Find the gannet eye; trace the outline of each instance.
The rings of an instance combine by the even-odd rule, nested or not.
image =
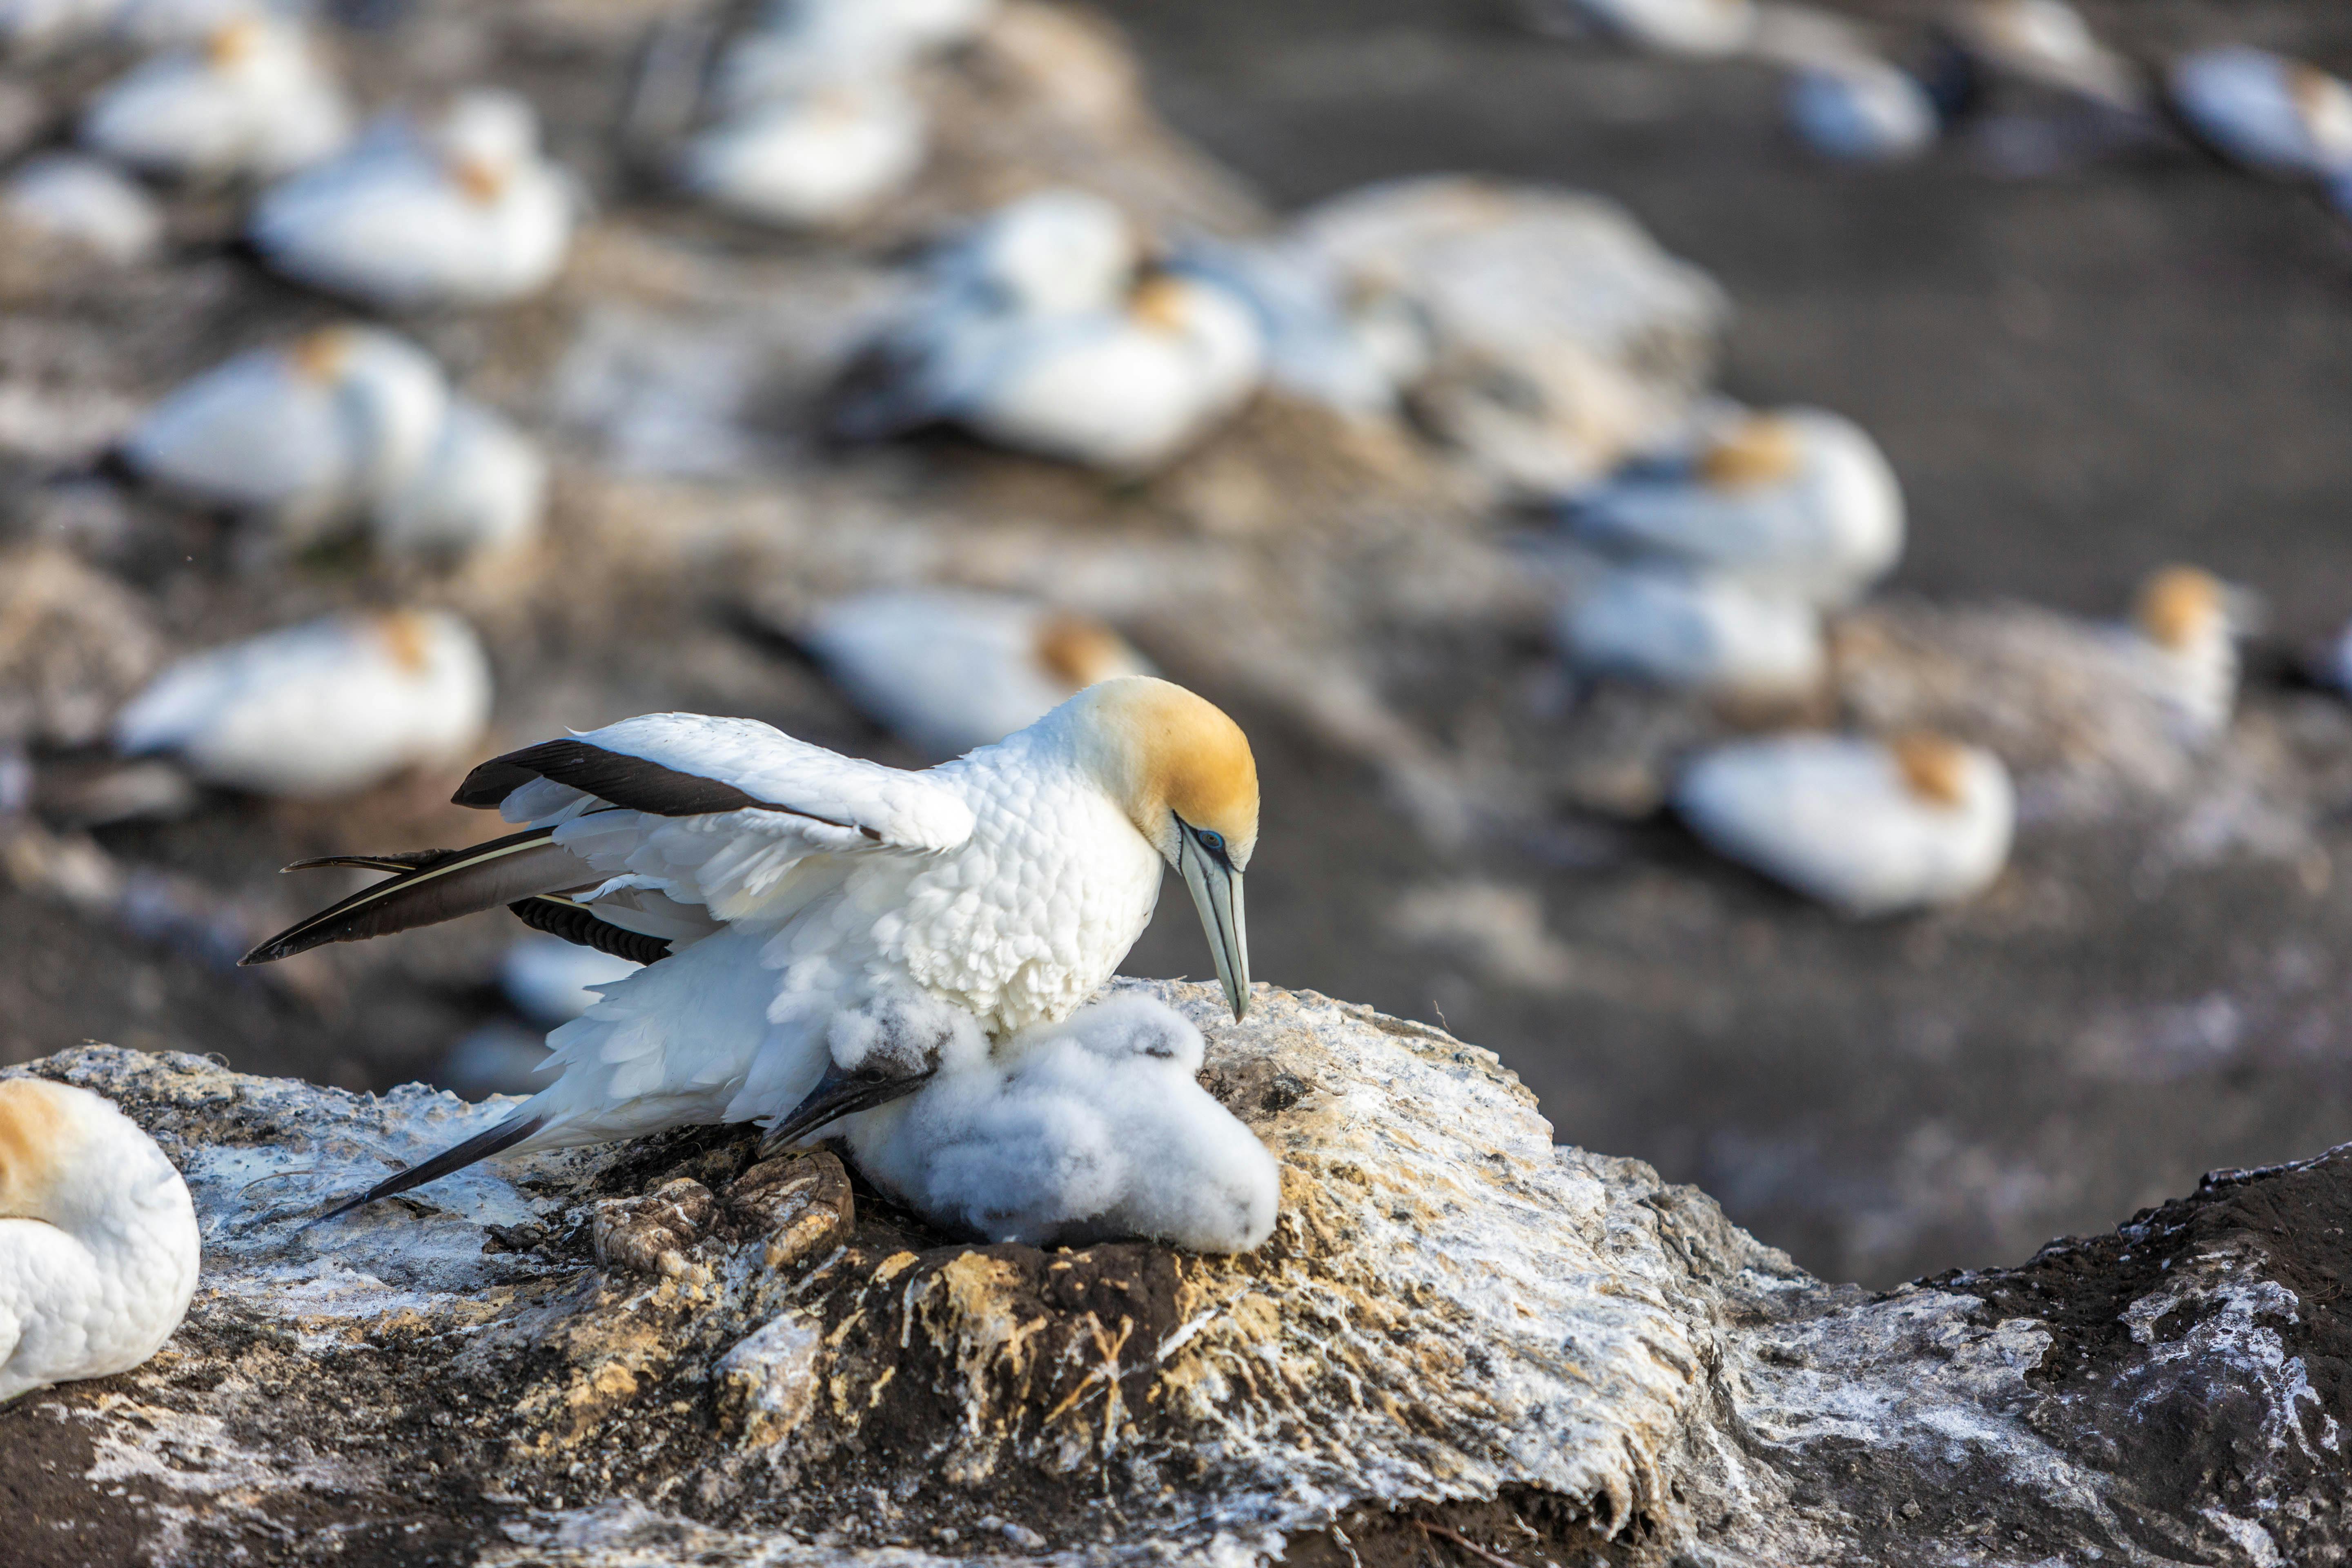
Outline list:
[[[1225,845],[1223,837],[1213,830],[1200,830],[1197,834],[1198,840],[1203,848],[1214,855],[1223,856],[1225,852]]]

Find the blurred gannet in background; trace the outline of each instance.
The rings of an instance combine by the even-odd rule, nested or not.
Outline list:
[[[1682,818],[1713,848],[1853,917],[1867,917],[1963,900],[1989,886],[2006,863],[2014,827],[2014,794],[2007,770],[1992,753],[1933,734],[1914,734],[1891,741],[1802,733],[1736,742],[1715,748],[1685,769],[1673,800]]]
[[[398,336],[370,327],[336,327],[317,331],[285,348],[250,350],[182,385],[149,411],[122,444],[123,458],[142,477],[206,502],[268,516],[297,537],[389,500],[433,454],[447,413],[449,395],[440,368],[424,351]]]
[[[1539,0],[1533,9],[1539,26],[1596,28],[1624,42],[1661,53],[1723,57],[1746,47],[1758,26],[1758,6],[1750,0]]]
[[[691,192],[738,216],[785,226],[811,226],[851,221],[913,177],[928,155],[928,118],[922,107],[896,82],[882,79],[836,83],[752,104],[697,134],[681,152],[679,180]]]
[[[2132,625],[2149,684],[2172,714],[2184,742],[2200,746],[2227,730],[2236,700],[2239,675],[2237,640],[2249,612],[2245,597],[2199,568],[2174,565],[2155,573],[2142,584],[2135,604]]]
[[[115,0],[0,0],[0,50],[24,56],[79,40],[105,27]]]
[[[2236,163],[2263,173],[2327,178],[2352,171],[2352,85],[2306,64],[2248,47],[2231,47],[2193,53],[2174,62],[2168,73],[2169,100],[2191,133]]]
[[[599,998],[593,987],[609,986],[644,967],[635,962],[551,934],[534,933],[521,938],[507,950],[499,963],[499,985],[510,1003],[524,1016],[551,1026],[566,1023],[586,1012]]]
[[[576,216],[577,194],[567,174],[540,156],[537,118],[528,101],[512,92],[478,89],[457,96],[437,121],[421,129],[397,115],[380,121],[345,155],[299,174],[263,194],[249,222],[253,243],[274,268],[299,280],[372,304],[395,309],[496,304],[530,294],[549,283],[562,266]]]
[[[190,1194],[181,1175],[152,1138],[104,1098],[81,1089],[35,1079],[0,1080],[0,1405],[55,1383],[108,1375],[140,1365],[162,1347],[182,1321],[193,1296],[200,1268],[200,1233]]]
[[[116,717],[113,741],[123,755],[172,752],[195,775],[210,783],[268,795],[318,799],[363,789],[414,765],[443,761],[477,740],[488,718],[492,687],[488,661],[470,626],[446,610],[331,616],[191,657],[170,667]]]
[[[1265,380],[1270,386],[1347,414],[1383,414],[1396,411],[1403,392],[1429,368],[1435,352],[1433,326],[1419,305],[1401,291],[1361,278],[1347,279],[1331,258],[1303,246],[1194,239],[1181,250],[1182,269],[1222,285],[1251,306],[1265,345]]]
[[[340,87],[317,61],[307,35],[298,23],[256,14],[218,26],[199,46],[160,54],[100,91],[85,109],[78,132],[85,146],[146,172],[194,178],[278,177],[335,153],[351,138],[351,115]]]
[[[1766,414],[1744,414],[1709,437],[1683,463],[1630,470],[1570,500],[1565,519],[1578,538],[1605,549],[1672,560],[1736,576],[1752,584],[1828,606],[1848,603],[1895,564],[1904,544],[1904,506],[1899,484],[1875,443],[1853,422],[1819,410],[1794,408]]]
[[[1217,1254],[1250,1250],[1271,1235],[1279,1198],[1279,1165],[1262,1142],[1197,1083],[1206,1047],[1198,1029],[1150,995],[1111,997],[1011,1039],[996,1054],[971,1016],[924,997],[884,1017],[845,1014],[833,1027],[825,1082],[772,1131],[763,1147],[779,1147],[836,1125],[862,1173],[935,1223],[996,1241],[1037,1245],[1140,1236]]]
[[[995,0],[772,0],[760,24],[730,42],[717,64],[714,86],[719,102],[729,109],[846,82],[897,79],[926,56],[949,49],[971,38],[996,11]]]
[[[1926,88],[1909,73],[1876,57],[1860,54],[1811,62],[1791,74],[1787,91],[1787,113],[1792,128],[1809,147],[1825,156],[1853,162],[1896,162],[1917,156],[1934,144],[1941,132],[1940,115]]]
[[[117,264],[128,264],[146,258],[159,248],[163,234],[163,215],[156,200],[139,184],[97,158],[54,152],[35,156],[18,167],[0,190],[0,210],[14,225],[86,249]]]
[[[1098,621],[1023,597],[950,589],[878,591],[833,602],[813,615],[803,641],[859,708],[915,748],[941,760],[993,742],[1034,722],[1080,689],[1116,676],[1153,674],[1150,665],[1113,630]]]
[[[1972,79],[1955,90],[1972,97],[1983,90],[1974,77],[1985,74],[2004,75],[2125,111],[2137,112],[2144,107],[2148,94],[2140,74],[2127,59],[2100,43],[2081,14],[2066,0],[1962,0],[1947,10],[1937,30]]]
[[[1827,666],[1819,610],[1801,600],[1757,592],[1734,580],[1667,567],[1611,569],[1573,595],[1554,620],[1558,640],[1573,667],[1588,672],[1627,676],[1658,685],[1734,697],[1761,698],[1800,696],[1819,687]]]
[[[300,15],[300,6],[279,0],[102,0],[109,13],[108,23],[114,35],[152,47],[201,40],[224,25],[249,16]]]
[[[410,868],[293,927],[247,954],[251,963],[525,900],[568,910],[567,937],[598,942],[597,929],[650,938],[656,959],[550,1038],[563,1075],[494,1129],[380,1184],[348,1206],[413,1187],[502,1150],[593,1143],[684,1124],[778,1118],[803,1101],[824,1076],[835,1019],[856,1014],[886,1023],[918,995],[969,1014],[995,1037],[1066,1018],[1099,990],[1151,917],[1164,862],[1185,878],[1235,1016],[1245,1012],[1249,984],[1241,879],[1257,837],[1257,777],[1246,739],[1225,714],[1181,688],[1140,676],[1094,685],[1008,740],[919,773],[842,757],[746,719],[653,714],[508,754],[478,767],[454,797],[463,805],[495,806],[521,830],[470,849],[363,860]]]
[[[390,557],[416,556],[449,560],[513,549],[538,536],[545,508],[549,466],[539,447],[497,412],[467,397],[451,398],[434,444],[405,480],[386,495],[371,517],[371,536],[378,551]]]

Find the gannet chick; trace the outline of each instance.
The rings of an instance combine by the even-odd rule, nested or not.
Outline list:
[[[1757,27],[1757,8],[1751,0],[1572,0],[1573,9],[1589,25],[1627,43],[1661,53],[1711,57],[1733,54],[1747,47]]]
[[[563,262],[576,214],[577,197],[568,175],[539,155],[537,117],[527,101],[512,92],[481,89],[460,94],[436,121],[421,129],[397,117],[381,122],[345,155],[297,175],[263,194],[249,222],[250,237],[271,267],[300,281],[373,305],[401,310],[501,303],[533,293],[551,281]]]
[[[1763,699],[1799,696],[1820,687],[1827,664],[1819,610],[1801,600],[1754,591],[1735,580],[1669,567],[1646,566],[1609,571],[1564,605],[1554,622],[1559,645],[1574,667],[1591,673],[1622,675],[1657,685],[1738,698]]]
[[[301,26],[290,21],[251,14],[218,26],[198,47],[158,55],[100,92],[86,108],[78,132],[83,145],[137,168],[159,174],[205,179],[274,178],[332,155],[351,138],[351,114],[338,84],[318,63]]]
[[[1680,561],[1829,606],[1848,603],[1895,565],[1904,543],[1904,507],[1899,483],[1877,447],[1856,424],[1831,413],[1800,408],[1742,416],[1704,443],[1686,463],[1618,477],[1572,500],[1566,519],[1576,535],[1601,547]]]
[[[188,1187],[154,1141],[108,1100],[85,1089],[31,1078],[0,1081],[0,1405],[41,1386],[127,1371],[148,1360],[168,1339],[186,1313],[199,1274],[200,1234]]]
[[[549,934],[534,933],[518,940],[499,960],[499,986],[510,1003],[526,1016],[552,1027],[583,1015],[598,999],[598,989],[624,979],[644,967],[637,963]]]
[[[365,788],[409,767],[444,760],[478,738],[488,717],[492,688],[487,658],[471,628],[452,613],[435,610],[330,616],[183,659],[168,668],[116,718],[114,743],[125,756],[170,752],[201,780],[257,794],[299,798],[331,797]]]
[[[2172,566],[2155,573],[2142,585],[2134,606],[2133,626],[2150,683],[2172,716],[2183,741],[2200,746],[2227,730],[2233,711],[2239,679],[2237,595],[2207,572],[2192,567]]]
[[[2168,76],[2170,102],[2191,132],[2231,160],[2262,173],[2326,178],[2352,171],[2352,86],[2307,64],[2247,47],[2229,47],[2192,54],[2174,62]]]
[[[1116,676],[1152,674],[1151,666],[1114,631],[1098,621],[1023,597],[950,589],[879,591],[834,602],[814,614],[803,640],[859,709],[919,750],[941,760],[997,741],[1035,721],[1080,689]]]
[[[835,84],[751,105],[698,134],[682,152],[679,179],[693,193],[738,216],[789,228],[845,223],[864,214],[915,176],[928,153],[928,119],[921,106],[894,80],[881,79]]]
[[[1858,55],[1812,62],[1791,74],[1785,100],[1791,127],[1811,150],[1831,158],[1857,163],[1894,163],[1916,157],[1933,145],[1941,132],[1940,117],[1926,88],[1909,73],[1874,56]]]
[[[2008,771],[1991,753],[1937,735],[1916,734],[1887,742],[1854,737],[1790,735],[1726,744],[1701,756],[1680,777],[1673,795],[1678,814],[1709,847],[1850,916],[1861,918],[1961,901],[1988,887],[2006,863],[2014,826],[2014,795]]]
[[[1150,918],[1164,864],[1184,877],[1235,1016],[1245,1012],[1249,985],[1241,879],[1257,839],[1257,780],[1247,741],[1228,717],[1191,692],[1153,678],[1128,677],[1092,686],[1007,740],[919,773],[841,757],[749,720],[653,714],[508,754],[478,767],[456,796],[458,804],[498,808],[521,830],[467,850],[335,862],[409,868],[255,948],[253,963],[509,903],[535,925],[649,963],[550,1038],[563,1075],[492,1131],[373,1187],[355,1203],[405,1190],[504,1149],[572,1146],[701,1122],[774,1119],[803,1102],[825,1071],[833,1020],[914,991],[969,1014],[993,1037],[1066,1018],[1101,987]]]
[[[1270,1236],[1279,1201],[1279,1165],[1262,1142],[1197,1083],[1206,1047],[1199,1030],[1163,1004],[1142,994],[1117,995],[1012,1039],[995,1054],[971,1018],[932,1000],[835,1019],[826,1081],[770,1136],[771,1146],[833,1129],[843,1135],[861,1173],[936,1224],[998,1241],[1035,1245],[1140,1237],[1218,1254],[1248,1251]],[[842,1115],[835,1107],[866,1102],[885,1086],[907,1086],[908,1092],[879,1106]]]
[[[371,517],[371,537],[378,551],[389,557],[420,557],[449,562],[510,550],[528,543],[539,534],[545,509],[549,466],[540,448],[500,414],[467,397],[451,399],[433,447],[407,480],[385,497]]]
[[[899,77],[924,57],[951,48],[972,38],[996,11],[995,0],[774,0],[759,25],[730,43],[715,70],[714,92],[721,104],[729,109],[846,82],[880,80]]]
[[[186,383],[151,410],[124,441],[121,456],[142,477],[199,500],[272,518],[297,537],[389,499],[422,468],[439,440],[449,400],[446,380],[431,357],[404,339],[373,328],[336,327],[313,333],[285,348],[251,350]]]
[[[163,234],[163,214],[154,198],[138,184],[99,159],[71,153],[44,153],[28,160],[11,174],[0,195],[0,211],[15,226],[92,252],[110,262],[125,265],[148,258],[159,248]]]

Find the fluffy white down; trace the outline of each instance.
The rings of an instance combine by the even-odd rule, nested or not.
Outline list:
[[[1853,162],[1895,162],[1915,157],[1932,146],[1940,132],[1939,117],[1924,87],[1910,74],[1885,61],[1866,57],[1815,63],[1791,75],[1787,92],[1787,111],[1791,127],[1811,149],[1825,156]]]
[[[730,212],[785,227],[847,222],[900,187],[920,169],[928,150],[927,118],[919,103],[891,82],[839,85],[760,103],[734,114],[697,136],[683,152],[680,179],[689,190]]]
[[[2168,87],[2176,107],[2199,132],[2230,156],[2254,168],[2274,173],[2326,176],[2352,169],[2352,86],[2267,51],[2236,46],[2189,54],[2171,66]]]
[[[1209,1252],[1246,1252],[1271,1234],[1279,1197],[1279,1165],[1259,1140],[1198,1085],[1205,1042],[1192,1025],[1152,997],[1121,994],[1008,1042],[993,1058],[971,1021],[943,1020],[945,1044],[936,1076],[913,1096],[845,1120],[841,1129],[861,1171],[934,1222],[998,1241],[1034,1244],[1141,1236]]]
[[[834,602],[816,613],[805,637],[808,646],[859,708],[929,756],[942,760],[998,741],[1041,718],[1087,683],[1120,675],[1155,673],[1145,660],[1120,643],[1114,658],[1079,682],[1048,665],[1040,650],[1055,612],[1036,600],[944,588],[877,592]]]
[[[201,47],[172,50],[150,59],[95,95],[84,110],[78,133],[84,145],[131,165],[159,174],[197,178],[277,177],[330,156],[350,141],[352,120],[341,88],[316,60],[300,25],[256,14],[226,24]]]
[[[1990,884],[2006,863],[2014,825],[2014,794],[2007,771],[1996,757],[1977,748],[1966,748],[1958,804],[1925,800],[1907,787],[1893,753],[1880,742],[1863,738],[1793,735],[1727,744],[1708,752],[1686,768],[1675,791],[1675,805],[1692,828],[1715,849],[1851,916],[1866,917],[1964,900]]]
[[[1608,572],[1598,583],[1561,608],[1555,624],[1560,645],[1573,665],[1590,672],[1622,675],[1671,688],[1755,696],[1801,694],[1819,686],[1827,665],[1819,610],[1799,599],[1752,591],[1738,581],[1665,568],[1635,568]]]
[[[143,187],[99,159],[70,153],[44,153],[28,160],[11,175],[0,195],[0,207],[14,223],[54,238],[81,247],[111,261],[125,264],[143,259],[156,251],[163,235],[163,216],[160,205]]]
[[[178,1326],[193,1296],[201,1263],[199,1229],[186,1184],[154,1142],[107,1100],[84,1089],[46,1083],[0,1092],[44,1094],[54,1111],[36,1124],[49,1135],[34,1153],[44,1168],[33,1173],[36,1200],[0,1218],[0,1404],[54,1383],[104,1375],[135,1367],[155,1352]]]
[[[413,765],[447,759],[477,740],[490,713],[491,684],[488,660],[470,626],[453,614],[436,610],[382,616],[356,614],[324,617],[185,658],[168,668],[116,718],[114,742],[123,753],[174,752],[194,774],[215,784],[266,795],[304,798],[328,797],[367,787]]]
[[[539,534],[545,509],[549,466],[540,447],[499,413],[466,397],[452,398],[431,452],[407,480],[391,491],[370,519],[375,546],[387,555],[447,558],[499,552],[527,544]]]

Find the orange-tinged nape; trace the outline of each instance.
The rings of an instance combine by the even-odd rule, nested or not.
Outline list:
[[[385,613],[377,617],[376,627],[395,664],[410,674],[422,674],[429,668],[432,627],[425,616],[418,612],[404,610]]]
[[[255,17],[240,17],[219,26],[205,39],[205,49],[207,63],[215,69],[229,69],[240,64],[254,52],[260,41],[261,23]]]
[[[1175,275],[1160,274],[1145,279],[1136,286],[1129,297],[1129,307],[1132,319],[1150,329],[1171,333],[1182,331],[1191,314],[1192,289],[1186,280]]]
[[[1709,445],[1698,460],[1698,473],[1705,483],[1717,489],[1737,489],[1773,483],[1788,478],[1796,468],[1801,447],[1795,427],[1787,420],[1768,414],[1745,417]]]
[[[1906,787],[1919,801],[1951,808],[1964,804],[1968,753],[1965,746],[1939,733],[1922,731],[1897,736],[1888,743]]]
[[[2185,651],[2221,619],[2224,607],[2224,591],[2220,582],[2210,574],[2192,566],[2171,566],[2156,573],[2141,588],[2135,610],[2135,622],[2143,635],[2158,646],[2173,652]]]
[[[1172,852],[1171,812],[1192,826],[1222,834],[1236,868],[1245,866],[1258,834],[1259,790],[1255,761],[1246,737],[1235,722],[1213,704],[1180,686],[1154,677],[1118,677],[1088,689],[1090,714],[1108,752],[1105,759],[1132,821],[1163,854]]]
[[[53,1178],[58,1151],[67,1136],[68,1119],[66,1096],[54,1086],[39,1079],[0,1080],[0,1217],[40,1217],[44,1198]]]
[[[331,382],[339,376],[354,347],[354,335],[349,328],[331,327],[313,331],[296,342],[289,352],[291,362],[298,374],[309,380],[323,383]]]
[[[488,205],[496,202],[505,194],[509,177],[508,170],[485,159],[467,155],[460,155],[449,160],[448,170],[453,181],[467,198],[478,205]]]
[[[1127,647],[1117,632],[1103,623],[1085,616],[1057,611],[1047,616],[1037,629],[1036,656],[1046,669],[1072,691],[1083,689],[1131,666]]]

